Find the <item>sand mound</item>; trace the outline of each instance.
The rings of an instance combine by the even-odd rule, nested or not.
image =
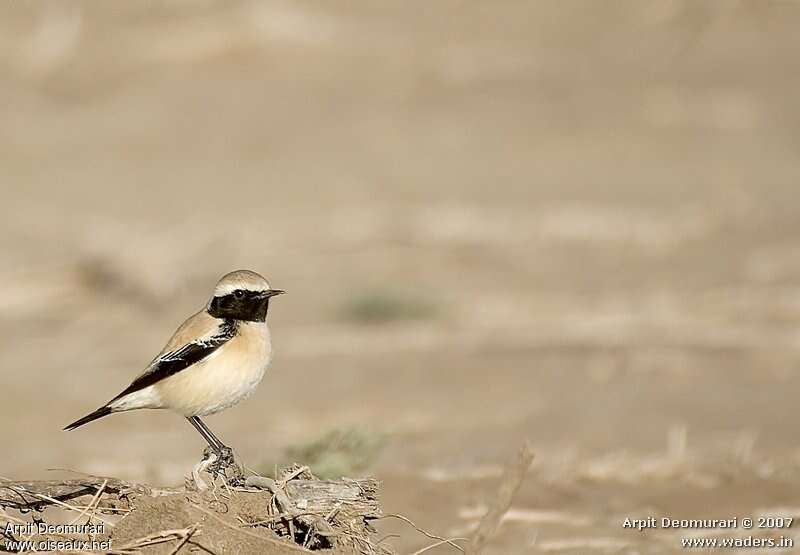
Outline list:
[[[147,485],[94,476],[62,481],[0,482],[0,528],[6,550],[30,550],[32,544],[18,543],[55,541],[100,542],[93,544],[74,544],[77,548],[123,554],[138,553],[187,553],[199,549],[209,553],[240,553],[283,554],[303,552],[385,554],[390,552],[375,543],[370,522],[381,516],[377,498],[378,483],[371,479],[326,481],[317,479],[306,466],[285,469],[278,480],[252,475],[241,485],[234,487],[219,481],[201,491],[189,477],[181,488],[155,488]],[[70,524],[71,528],[45,528],[49,525]]]

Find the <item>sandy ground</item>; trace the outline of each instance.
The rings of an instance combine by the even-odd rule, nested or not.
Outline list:
[[[504,462],[527,437],[535,447],[537,460],[489,553],[679,553],[682,536],[795,535],[797,531],[624,530],[625,517],[742,517],[773,513],[800,518],[800,450],[795,442],[800,378],[800,209],[798,187],[800,6],[782,1],[569,2],[324,2],[4,3],[0,9],[0,421],[4,422],[0,475],[34,479],[61,468],[175,484],[200,455],[202,440],[179,418],[163,412],[116,415],[68,435],[60,427],[112,397],[149,361],[182,318],[203,304],[217,276],[237,267],[255,268],[290,293],[274,302],[270,315],[277,355],[270,375],[253,399],[208,421],[252,466],[274,464],[292,446],[357,424],[388,440],[370,471],[384,481],[384,508],[441,535],[467,535],[493,493]],[[406,525],[387,521],[380,530],[402,554],[431,543]]]

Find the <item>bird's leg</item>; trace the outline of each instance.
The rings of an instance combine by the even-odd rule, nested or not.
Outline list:
[[[224,469],[234,464],[234,457],[232,449],[221,442],[205,424],[199,417],[195,416],[187,417],[189,421],[207,442],[211,450],[216,454],[218,459],[213,465],[218,469]]]
[[[187,419],[195,428],[207,442],[210,447],[216,452],[220,454],[226,447],[213,433],[199,417],[195,416],[187,417]]]

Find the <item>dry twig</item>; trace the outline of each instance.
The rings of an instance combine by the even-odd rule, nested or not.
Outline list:
[[[104,480],[101,486],[93,497],[88,506],[74,519],[69,524],[74,524],[77,522],[90,510],[92,511],[89,520],[94,516],[95,508],[95,504],[99,504],[100,497],[108,484],[108,480]]]
[[[410,555],[420,555],[425,552],[435,548],[441,545],[451,544],[455,541],[469,541],[469,538],[451,538],[449,539],[445,539],[434,543],[421,549],[414,552]]]
[[[164,543],[178,539],[183,539],[190,535],[195,533],[197,525],[189,528],[172,530],[165,530],[140,538],[129,543],[118,549],[108,551],[108,555],[128,555],[149,546]]]
[[[527,441],[519,451],[516,458],[507,468],[502,479],[496,495],[487,512],[481,520],[466,551],[467,555],[478,555],[488,541],[495,533],[499,526],[503,516],[509,509],[514,497],[522,484],[534,457],[531,445]]]
[[[441,537],[431,533],[419,527],[406,517],[399,514],[387,514],[380,518],[396,518],[408,524],[416,530],[430,539],[439,540],[439,544],[447,544],[462,552],[465,550],[452,540]],[[465,540],[468,538],[455,538],[459,540]]]
[[[185,536],[176,546],[170,553],[170,555],[177,555],[178,553],[183,547],[188,542],[198,529],[200,525],[197,523],[190,527],[188,532]]]
[[[22,494],[28,494],[48,502],[79,513],[86,514],[76,507],[46,495],[34,492],[27,491],[22,488],[17,489],[19,486],[3,486]],[[93,514],[93,518],[110,526],[111,527],[115,527],[114,523],[101,518]]]

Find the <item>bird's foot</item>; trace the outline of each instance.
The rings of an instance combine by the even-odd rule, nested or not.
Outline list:
[[[204,460],[211,460],[206,469],[214,478],[221,477],[229,484],[236,485],[243,481],[244,477],[244,472],[242,467],[237,460],[233,451],[230,447],[224,446],[220,449],[216,450],[211,447],[207,447],[204,452]]]

